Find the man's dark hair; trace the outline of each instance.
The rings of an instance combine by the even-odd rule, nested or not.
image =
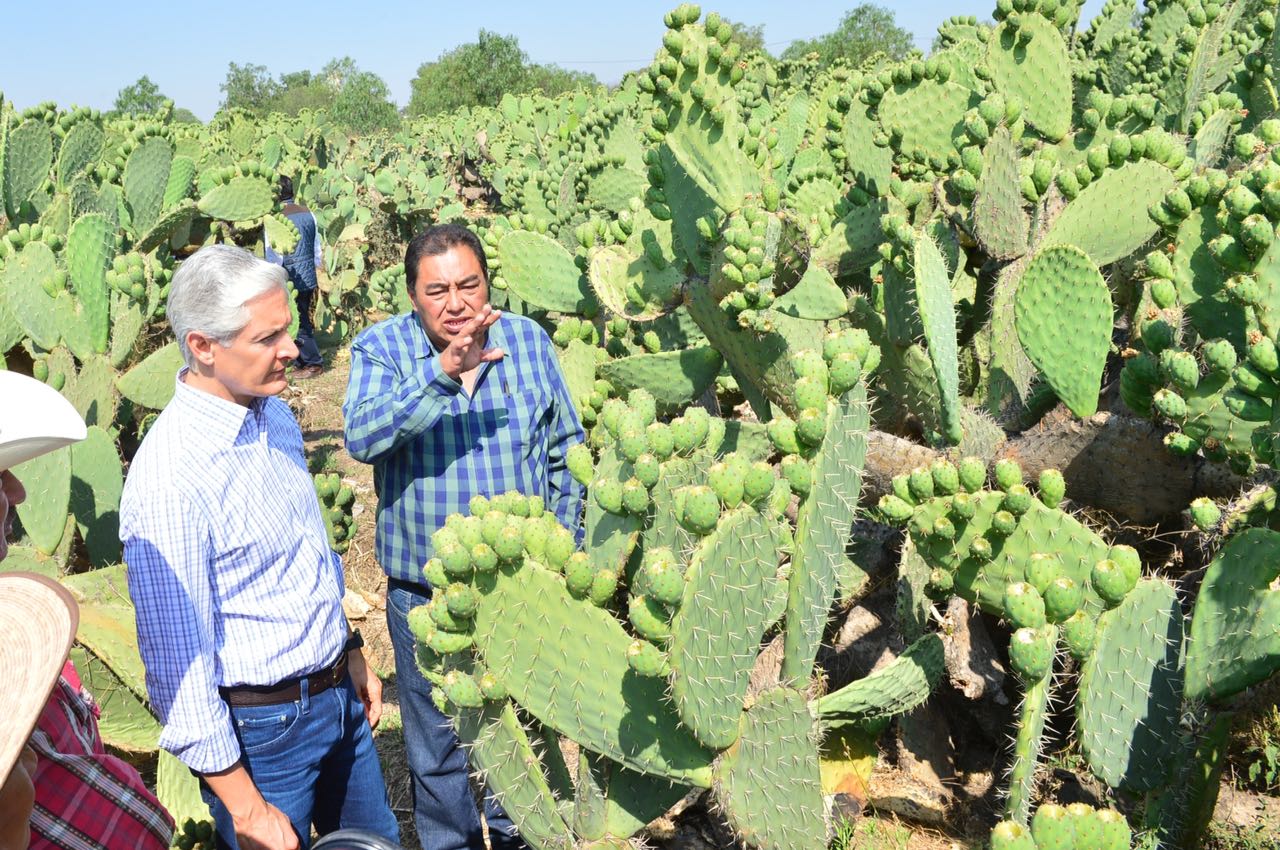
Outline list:
[[[280,201],[288,201],[294,199],[294,191],[293,182],[291,178],[287,176],[281,175],[278,180],[278,197]]]
[[[407,247],[404,262],[407,291],[414,292],[420,260],[427,256],[438,256],[459,245],[469,248],[475,256],[487,283],[489,279],[487,261],[480,239],[468,228],[458,224],[448,223],[430,226],[413,238]]]

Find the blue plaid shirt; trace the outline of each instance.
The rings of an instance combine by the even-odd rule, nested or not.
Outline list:
[[[422,567],[432,555],[430,537],[452,512],[466,513],[474,495],[491,496],[513,490],[542,497],[564,525],[577,531],[584,489],[567,472],[566,452],[585,438],[550,339],[533,320],[506,312],[488,330],[487,348],[500,347],[507,355],[497,362],[481,364],[472,396],[440,369],[437,351],[413,312],[387,319],[360,333],[352,345],[349,382],[344,407],[346,448],[356,460],[373,464],[379,502],[375,552],[389,577],[423,584]]]
[[[267,685],[322,669],[337,660],[349,632],[341,603],[345,591],[341,560],[330,548],[316,493],[304,459],[301,430],[288,406],[278,398],[257,399],[247,408],[179,382],[172,398],[147,434],[131,464],[121,501],[120,529],[148,694],[163,724],[159,744],[198,772],[216,772],[235,764],[241,754],[227,706],[218,693],[218,686]]]

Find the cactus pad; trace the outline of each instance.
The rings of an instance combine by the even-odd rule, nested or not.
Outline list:
[[[226,183],[215,187],[203,194],[198,203],[198,208],[201,213],[213,219],[236,222],[258,219],[270,213],[275,205],[274,191],[266,181],[256,177],[241,176],[234,177]],[[163,198],[164,186],[163,182],[158,190]]]
[[[988,253],[997,258],[1006,259],[1020,256],[1026,251],[1029,221],[1019,187],[1018,153],[1007,128],[997,127],[984,148],[981,180],[974,199],[972,213],[975,234]]]
[[[1069,246],[1055,246],[1039,252],[1029,264],[1018,285],[1015,296],[1016,330],[1023,349],[1060,398],[1074,414],[1083,418],[1096,412],[1101,379],[1111,339],[1112,309],[1109,288],[1095,265],[1083,251]],[[1072,316],[1070,325],[1063,322],[1063,316]]]
[[[582,313],[594,304],[595,299],[571,255],[560,245],[548,237],[529,231],[513,231],[503,237],[498,246],[502,275],[510,291],[522,300],[543,309],[569,313]]]
[[[1059,141],[1071,128],[1072,92],[1071,62],[1062,36],[1056,27],[1038,13],[1030,12],[1019,15],[1016,29],[1011,20],[1003,21],[988,38],[987,62],[997,91],[1022,103],[1024,119],[1049,141]]]
[[[648,390],[654,397],[659,409],[664,412],[673,412],[687,407],[699,398],[715,379],[723,363],[720,353],[710,346],[699,346],[677,351],[666,351],[655,354],[639,354],[607,361],[599,365],[599,374],[623,393],[639,387]]]
[[[1132,254],[1156,233],[1157,226],[1147,213],[1148,208],[1162,199],[1177,184],[1173,172],[1159,163],[1144,159],[1106,171],[1067,205],[1053,222],[1042,240],[1045,245],[1071,244],[1085,251],[1096,265],[1103,266]],[[1125,198],[1123,206],[1117,209],[1116,198]]]
[[[602,304],[615,314],[633,321],[651,320],[669,311],[679,299],[683,276],[675,265],[656,266],[647,255],[634,256],[622,246],[609,246],[598,251],[592,256],[589,268],[589,276],[592,288]]]

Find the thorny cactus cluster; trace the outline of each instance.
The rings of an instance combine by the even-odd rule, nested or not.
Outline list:
[[[397,131],[351,138],[319,112],[257,118],[232,110],[203,126],[172,123],[172,107],[135,121],[45,102],[21,113],[0,102],[0,348],[6,364],[57,386],[89,421],[89,440],[20,469],[29,491],[12,564],[53,573],[119,559],[114,525],[124,461],[170,392],[179,354],[163,341],[166,288],[183,256],[212,241],[288,250],[298,237],[274,198],[273,177],[288,173],[317,218],[326,256],[315,320],[322,345],[340,345],[371,320],[410,309],[401,259],[404,241],[428,222],[465,219],[480,233],[497,306],[531,316],[548,327],[589,440],[568,461],[588,492],[582,529],[561,529],[534,494],[492,494],[437,532],[426,576],[438,593],[413,619],[421,659],[479,769],[535,847],[621,846],[690,789],[705,789],[745,845],[765,849],[823,847],[832,816],[819,743],[846,728],[876,730],[925,699],[941,676],[943,640],[931,630],[933,605],[960,596],[1009,626],[1008,664],[1022,687],[997,848],[1129,846],[1193,847],[1212,811],[1237,695],[1273,675],[1280,652],[1273,484],[1280,371],[1275,225],[1280,218],[1280,44],[1271,0],[1110,0],[1086,27],[1073,0],[998,0],[991,25],[958,16],[942,23],[933,52],[848,66],[743,54],[727,21],[687,3],[670,12],[652,64],[613,91],[502,98],[500,105],[407,122]],[[1103,483],[1080,472],[1081,451],[1024,469],[1006,458],[1055,420],[1103,428],[1148,417],[1169,470],[1214,470],[1244,497],[1224,506],[1196,490],[1156,520],[1198,528],[1206,570],[1183,575],[1160,562],[1161,544],[1095,526],[1102,485],[1144,490],[1147,469]],[[835,681],[817,660],[836,611],[867,593],[868,575],[850,543],[855,519],[901,527],[899,627],[910,646],[893,664],[859,681]],[[1053,697],[1071,694],[1079,752],[1125,814],[1053,805],[1039,783]],[[89,627],[80,638],[119,710],[103,736],[132,752],[155,751],[134,648]],[[65,579],[103,621],[124,620],[116,566]],[[350,538],[350,492],[325,474],[316,483],[335,548]],[[186,787],[161,755],[162,786]],[[765,645],[780,644],[781,667],[770,674]],[[577,743],[578,762],[565,764],[559,741]]]

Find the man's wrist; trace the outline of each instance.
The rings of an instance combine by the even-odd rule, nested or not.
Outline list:
[[[343,648],[344,653],[349,653],[360,650],[365,644],[364,640],[358,629],[352,629]]]

